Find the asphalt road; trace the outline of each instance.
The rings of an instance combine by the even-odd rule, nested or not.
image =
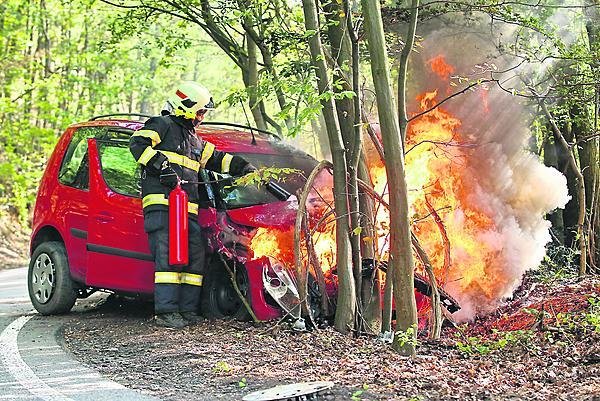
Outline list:
[[[50,317],[37,315],[28,298],[26,284],[27,268],[20,269],[0,270],[0,400],[86,401],[122,400],[143,401],[152,401],[157,399],[127,388],[115,382],[104,378],[96,371],[77,362],[60,347],[61,328],[68,317]],[[78,302],[74,310],[75,315],[83,306]]]

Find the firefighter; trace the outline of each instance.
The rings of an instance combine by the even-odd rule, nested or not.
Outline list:
[[[241,157],[216,150],[214,145],[200,139],[195,133],[195,127],[202,122],[207,111],[214,108],[213,100],[208,90],[195,82],[183,82],[168,100],[160,116],[150,118],[139,131],[134,132],[130,140],[130,150],[136,160],[142,167],[141,177],[144,224],[155,263],[155,321],[157,325],[173,328],[180,328],[204,320],[198,313],[207,248],[207,244],[197,220],[199,201],[199,189],[197,184],[186,183],[181,186],[189,196],[189,264],[179,271],[168,264],[168,197],[170,192],[180,181],[201,182],[200,169],[206,169],[235,176],[244,175],[256,169]]]

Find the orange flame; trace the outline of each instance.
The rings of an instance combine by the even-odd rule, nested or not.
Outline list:
[[[331,270],[335,265],[335,252],[336,248],[335,235],[335,223],[332,216],[329,220],[322,221],[323,211],[327,208],[322,203],[319,210],[311,210],[309,214],[309,226],[312,232],[313,243],[312,248],[313,257],[309,256],[309,253],[306,242],[301,244],[301,260],[305,268],[309,266],[308,260],[316,261],[320,264],[321,270],[325,273]],[[253,257],[258,258],[264,256],[270,256],[282,262],[289,268],[293,268],[294,264],[294,226],[288,230],[282,230],[270,228],[259,228],[251,241],[250,246],[253,252]],[[321,191],[326,190],[323,187]]]
[[[252,248],[254,258],[259,258],[265,256],[269,256],[281,261],[293,261],[294,257],[293,250],[293,227],[288,230],[283,230],[267,228],[259,228],[252,239],[250,247]]]
[[[430,258],[437,277],[442,285],[454,295],[466,294],[470,300],[475,300],[482,305],[488,305],[503,297],[507,283],[516,280],[504,271],[505,262],[502,251],[502,244],[490,209],[494,206],[478,204],[472,195],[479,190],[476,180],[475,168],[470,163],[474,149],[469,137],[460,131],[461,121],[441,106],[413,120],[407,133],[405,151],[406,176],[412,228]],[[310,211],[309,229],[314,231],[314,251],[322,266],[323,271],[330,271],[335,265],[335,224],[333,218],[325,219],[327,210],[314,205]],[[293,252],[293,229],[286,231],[260,228],[250,244],[256,258],[265,255],[273,256],[292,267],[294,259]],[[376,212],[375,245],[378,260],[387,260],[389,244],[389,215],[385,207],[377,207]],[[374,150],[366,143],[369,171],[376,191],[387,199],[387,182],[385,166]],[[455,69],[447,63],[442,55],[427,61],[433,72],[446,81]],[[428,110],[435,105],[438,92],[434,90],[420,95],[416,99],[422,111]],[[320,184],[317,191],[332,198],[330,184]],[[303,262],[307,267],[310,256],[306,244],[302,244]],[[482,93],[484,108],[488,107],[486,94]],[[439,217],[437,223],[432,214],[432,208]],[[450,244],[448,249],[443,238],[447,238]]]
[[[454,67],[448,64],[445,59],[444,55],[439,55],[427,61],[432,71],[442,79],[448,81],[451,74],[455,71]]]

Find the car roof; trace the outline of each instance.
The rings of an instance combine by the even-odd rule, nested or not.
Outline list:
[[[227,152],[244,153],[279,154],[283,152],[286,147],[288,151],[293,150],[296,152],[304,153],[283,143],[276,135],[267,133],[253,129],[249,127],[235,124],[221,123],[204,122],[196,129],[197,134],[203,139],[215,145],[217,149]],[[111,127],[134,131],[139,129],[144,125],[144,121],[115,118],[109,119],[97,119],[71,125],[70,128],[93,127]]]

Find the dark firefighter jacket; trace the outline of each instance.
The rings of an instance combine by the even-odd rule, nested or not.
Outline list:
[[[156,210],[168,210],[168,196],[170,189],[160,183],[159,175],[162,164],[167,159],[181,180],[196,182],[202,181],[199,173],[200,169],[206,169],[221,173],[228,173],[232,175],[239,175],[248,163],[243,158],[216,150],[214,145],[204,141],[197,137],[191,121],[174,115],[151,117],[140,130],[134,132],[130,140],[130,150],[137,162],[142,165],[142,200],[144,213]],[[187,192],[189,200],[188,211],[193,214],[197,214],[200,196],[197,184],[185,184],[181,187]]]

